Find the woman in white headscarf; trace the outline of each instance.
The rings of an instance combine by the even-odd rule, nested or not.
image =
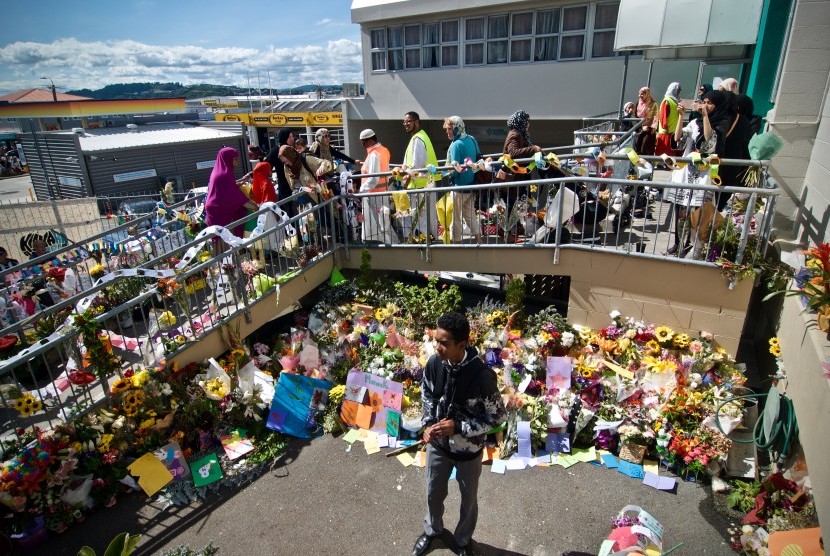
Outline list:
[[[681,87],[679,82],[673,82],[669,86],[659,108],[658,128],[655,151],[655,156],[660,156],[664,154],[671,156],[676,154],[675,150],[671,148],[671,139],[677,126],[678,116],[678,105],[680,101],[680,95]]]

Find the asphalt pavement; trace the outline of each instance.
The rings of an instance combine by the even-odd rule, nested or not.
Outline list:
[[[31,554],[74,555],[86,543],[102,555],[108,541],[122,530],[143,535],[134,555],[151,555],[183,544],[197,550],[212,542],[222,556],[259,554],[322,555],[358,554],[407,555],[421,531],[425,507],[424,469],[404,466],[381,453],[368,456],[359,441],[347,452],[348,443],[329,435],[311,441],[293,440],[275,467],[241,490],[225,489],[203,501],[186,507],[160,508],[158,503],[139,493],[122,496],[114,507],[96,512],[63,534],[56,535]],[[611,529],[611,520],[626,504],[640,505],[664,525],[664,550],[680,545],[671,555],[732,555],[728,545],[728,520],[713,509],[710,487],[681,481],[675,493],[660,492],[616,471],[581,462],[567,469],[557,466],[494,474],[485,464],[480,482],[478,527],[474,536],[474,553],[484,555],[559,555],[582,556],[596,554]],[[451,529],[457,521],[459,500],[457,485],[451,484],[444,526]],[[451,554],[451,536],[445,532],[446,539],[433,542],[429,554]]]

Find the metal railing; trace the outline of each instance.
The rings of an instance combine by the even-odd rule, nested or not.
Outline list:
[[[109,258],[105,277],[76,294],[0,331],[0,335],[15,335],[29,344],[26,350],[0,363],[0,442],[21,427],[52,425],[107,401],[112,384],[129,368],[147,367],[178,353],[235,317],[251,318],[251,308],[277,290],[280,284],[337,251],[369,246],[424,250],[428,261],[432,249],[546,249],[555,265],[563,249],[606,250],[641,257],[672,259],[688,264],[709,265],[720,255],[740,264],[750,241],[761,250],[766,245],[779,189],[764,170],[765,162],[722,160],[721,164],[761,167],[761,186],[746,188],[667,183],[626,179],[630,163],[626,154],[606,154],[605,167],[614,167],[610,177],[594,177],[599,169],[584,152],[559,154],[561,166],[544,171],[542,176],[505,183],[403,190],[338,195],[313,206],[300,194],[261,209],[223,228],[207,228],[190,240],[169,249],[144,252],[136,259]],[[674,237],[691,237],[688,219],[678,219],[677,204],[661,200],[665,191],[697,191],[716,202],[722,196],[733,196],[723,210],[735,227],[728,250],[725,238],[718,238],[717,214],[699,215],[693,251],[664,255]],[[43,412],[23,418],[15,413],[13,399],[21,389],[34,393],[46,406]],[[84,355],[95,345],[113,356],[108,365]],[[253,229],[250,238],[236,238],[229,230],[246,226]],[[85,338],[82,330],[103,330],[101,338]],[[103,233],[81,242],[87,246],[106,237]],[[51,254],[31,261],[32,265],[48,261]],[[683,209],[693,210],[691,193]],[[57,256],[79,247],[66,245]],[[619,136],[617,146],[631,136]],[[120,231],[135,223],[115,227]],[[124,290],[132,294],[123,302]],[[23,265],[2,274],[22,270]]]

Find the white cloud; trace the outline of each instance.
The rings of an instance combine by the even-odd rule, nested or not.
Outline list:
[[[330,18],[325,18],[320,20],[315,23],[315,26],[334,27],[344,27],[350,24],[344,21],[335,20]]]
[[[57,85],[66,89],[99,88],[110,83],[153,81],[177,81],[185,84],[206,83],[246,86],[249,76],[253,83],[257,71],[262,82],[269,71],[273,87],[289,87],[312,83],[334,83],[362,81],[360,42],[346,39],[331,40],[324,46],[309,45],[292,48],[269,48],[265,50],[238,47],[212,48],[190,45],[173,46],[151,45],[129,40],[84,42],[69,37],[48,43],[16,42],[0,47],[0,90],[8,91],[41,86],[39,76],[49,75]]]

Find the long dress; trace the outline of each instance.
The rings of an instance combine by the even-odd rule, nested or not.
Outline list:
[[[211,225],[225,226],[247,215],[245,207],[249,200],[237,185],[233,165],[233,159],[239,156],[237,149],[225,147],[218,152],[216,162],[210,177],[207,196],[205,204],[206,224]],[[243,237],[244,230],[242,226],[237,226],[231,232],[238,237]]]

